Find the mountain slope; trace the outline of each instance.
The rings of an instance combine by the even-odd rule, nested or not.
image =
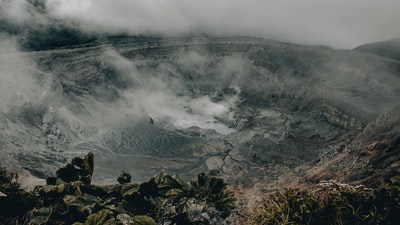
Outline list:
[[[6,92],[9,98],[3,102],[3,109],[0,125],[0,146],[3,152],[3,159],[24,167],[35,175],[45,178],[57,167],[74,156],[93,151],[98,158],[94,178],[96,182],[107,182],[122,170],[130,172],[135,180],[141,181],[162,169],[191,178],[193,173],[202,172],[221,175],[236,183],[245,183],[250,186],[256,183],[279,179],[283,171],[291,171],[333,153],[343,145],[351,144],[381,115],[393,110],[399,106],[400,88],[399,75],[400,63],[357,51],[337,50],[315,46],[302,46],[255,38],[243,37],[214,38],[210,37],[163,38],[112,37],[99,40],[90,44],[50,50],[19,53],[12,58],[5,57],[0,66],[16,76],[25,75],[20,83],[29,86],[18,93]],[[29,77],[33,82],[22,82]]]
[[[362,45],[354,49],[354,50],[373,54],[391,59],[395,60],[400,61],[400,39],[392,39],[392,40]]]

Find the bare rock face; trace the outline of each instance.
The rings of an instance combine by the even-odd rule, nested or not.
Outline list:
[[[123,171],[131,174],[134,181],[141,181],[161,170],[179,174],[186,178],[200,172],[224,176],[230,183],[252,185],[259,183],[285,179],[287,172],[300,179],[317,182],[321,179],[336,178],[351,182],[370,184],[385,182],[397,167],[398,134],[399,128],[395,110],[399,106],[400,92],[400,62],[352,50],[337,50],[315,46],[303,46],[247,37],[213,38],[208,37],[176,38],[113,37],[95,41],[84,45],[21,53],[13,56],[28,62],[17,66],[6,62],[2,67],[9,69],[14,66],[15,71],[32,79],[31,91],[13,95],[1,102],[4,109],[0,118],[0,145],[3,159],[25,168],[38,177],[48,177],[58,167],[76,156],[92,151],[97,157],[93,182],[107,182]]]

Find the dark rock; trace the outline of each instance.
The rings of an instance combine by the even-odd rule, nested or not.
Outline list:
[[[56,173],[57,177],[66,182],[79,181],[81,181],[88,185],[91,183],[93,173],[94,165],[94,155],[91,151],[84,158],[84,159],[77,157],[76,157],[68,164],[64,167],[60,168]]]
[[[122,171],[122,172],[117,179],[117,181],[121,184],[130,183],[131,181],[131,176],[130,174],[125,172],[126,171]]]

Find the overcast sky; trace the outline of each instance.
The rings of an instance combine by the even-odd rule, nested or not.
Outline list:
[[[126,32],[130,34],[161,34],[175,36],[193,33],[203,33],[213,35],[243,35],[256,36],[278,40],[306,44],[323,44],[338,48],[352,48],[365,43],[386,40],[396,37],[400,37],[400,0],[195,0],[67,0],[46,0],[52,17],[78,21],[83,29],[91,31]],[[23,15],[23,10],[14,10],[15,15]],[[21,2],[25,0],[1,0],[8,2]],[[25,15],[25,19],[30,17]]]

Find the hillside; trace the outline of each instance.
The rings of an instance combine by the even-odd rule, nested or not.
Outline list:
[[[141,182],[162,171],[189,179],[200,173],[224,178],[237,193],[244,208],[254,205],[254,193],[265,193],[277,188],[294,186],[303,187],[332,179],[347,183],[376,187],[390,182],[399,167],[398,157],[400,134],[398,111],[400,102],[400,62],[357,50],[339,50],[318,46],[306,46],[248,37],[199,37],[171,38],[122,36],[97,39],[89,43],[1,55],[0,68],[2,72],[0,132],[1,165],[27,171],[36,178],[44,179],[55,174],[56,169],[75,157],[92,152],[97,156],[93,178],[94,184],[110,184],[121,171],[129,171],[134,182]]]
[[[390,40],[381,42],[366,44],[355,48],[354,50],[373,54],[391,59],[395,60],[400,61],[400,39],[392,39]]]

